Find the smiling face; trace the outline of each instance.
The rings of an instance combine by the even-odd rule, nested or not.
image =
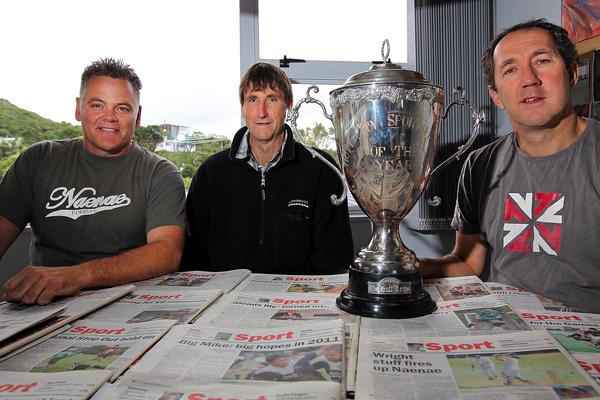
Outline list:
[[[271,142],[281,137],[284,130],[284,126],[286,111],[292,104],[285,104],[284,95],[281,90],[267,86],[261,90],[255,90],[254,86],[250,86],[245,92],[242,108],[242,112],[248,128],[251,144],[254,141],[265,143]]]
[[[92,76],[89,80],[81,98],[77,98],[76,105],[76,119],[80,121],[83,129],[85,149],[94,155],[101,157],[115,157],[125,154],[131,147],[135,129],[140,123],[141,110],[133,88],[130,82],[124,79],[117,79],[105,76]]]
[[[505,110],[508,114],[515,132],[552,128],[557,126],[559,122],[572,113],[572,106],[570,96],[570,90],[577,80],[577,68],[573,68],[571,76],[564,61],[557,50],[549,33],[539,27],[514,31],[503,38],[496,47],[493,54],[494,68],[494,78],[496,89],[488,88],[490,95],[497,106]]]

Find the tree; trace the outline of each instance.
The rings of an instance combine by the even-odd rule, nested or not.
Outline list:
[[[160,126],[156,125],[149,125],[147,126],[141,126],[136,129],[134,135],[134,141],[139,145],[144,148],[154,153],[157,145],[164,140]]]
[[[315,123],[313,128],[298,129],[298,136],[308,145],[328,152],[337,162],[338,158],[337,152],[335,149],[335,139],[334,130],[332,127],[328,129],[321,123]]]

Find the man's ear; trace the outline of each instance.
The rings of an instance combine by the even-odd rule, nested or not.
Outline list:
[[[135,125],[136,129],[138,127],[140,127],[141,119],[142,108],[141,104],[138,108]]]
[[[490,86],[492,85],[488,85],[488,92],[493,101],[496,105],[498,107],[502,109],[504,109],[504,106],[502,101],[497,91]]]
[[[575,86],[579,79],[579,70],[578,65],[576,61],[574,61],[571,66],[570,75],[570,82],[571,88]]]
[[[80,101],[81,101],[79,97],[77,97],[76,100],[76,104],[75,117],[77,121],[81,121],[81,114]]]

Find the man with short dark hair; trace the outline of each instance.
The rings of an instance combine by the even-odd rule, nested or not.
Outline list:
[[[241,80],[239,92],[243,115],[247,125],[236,133],[231,148],[214,155],[202,163],[194,177],[187,198],[187,210],[190,237],[186,245],[185,269],[222,270],[237,268],[249,268],[254,272],[280,274],[329,274],[346,270],[353,257],[353,249],[347,203],[336,206],[331,203],[329,195],[341,192],[342,185],[335,172],[310,154],[308,150],[294,140],[290,127],[285,124],[286,112],[291,108],[293,99],[291,83],[280,68],[265,63],[260,63],[251,67]],[[330,156],[321,151],[322,155],[334,162]]]
[[[424,276],[439,276],[482,275],[488,267],[489,280],[509,284],[589,312],[600,313],[600,271],[598,267],[600,231],[595,225],[600,218],[600,122],[575,115],[569,91],[578,80],[575,48],[564,29],[541,19],[525,22],[509,28],[492,41],[482,58],[482,66],[488,81],[489,93],[496,105],[506,111],[511,121],[513,132],[470,154],[461,174],[452,226],[457,230],[455,247],[452,253],[438,260],[422,260]]]
[[[31,228],[30,265],[6,282],[4,300],[35,304],[48,304],[54,297],[72,295],[84,288],[111,286],[149,278],[177,271],[183,248],[185,221],[185,193],[181,174],[172,163],[140,147],[133,142],[134,130],[140,125],[141,107],[139,101],[141,82],[133,69],[119,60],[103,59],[89,65],[82,74],[80,95],[76,100],[75,114],[83,129],[83,139],[76,139],[39,142],[29,147],[19,156],[0,184],[0,255],[1,257],[29,222]]]

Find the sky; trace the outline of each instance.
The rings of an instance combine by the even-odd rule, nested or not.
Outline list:
[[[138,1],[106,0],[95,2],[84,0],[8,0],[0,2],[0,36],[2,40],[0,70],[0,96],[15,105],[55,121],[75,124],[75,99],[78,94],[81,73],[90,62],[103,57],[121,58],[135,69],[143,83],[141,94],[142,125],[166,123],[190,126],[194,130],[231,137],[241,125],[240,112],[237,90],[240,74],[239,49],[239,2],[231,0],[211,2],[178,0],[161,1],[151,0]]]

